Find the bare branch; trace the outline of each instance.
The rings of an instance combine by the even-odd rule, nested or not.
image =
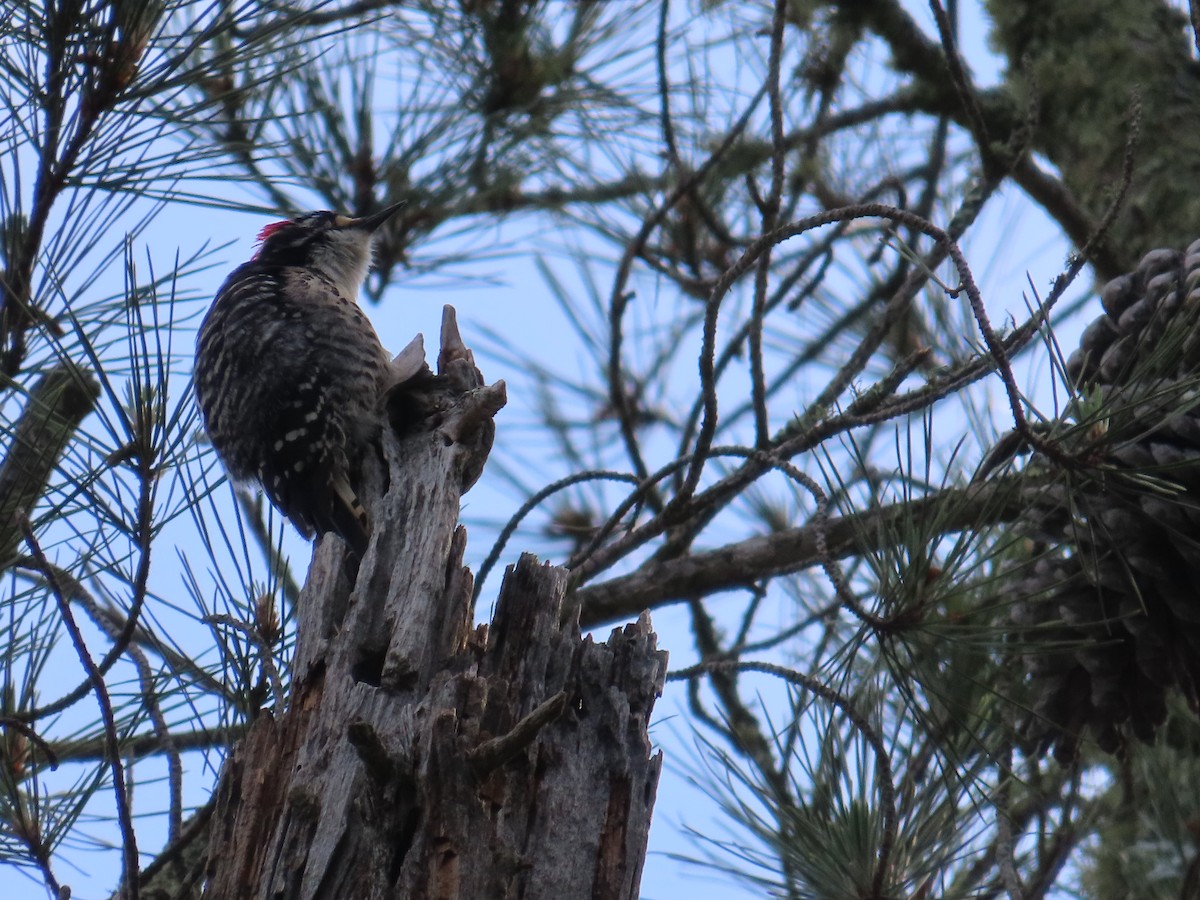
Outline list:
[[[711,551],[697,552],[675,559],[647,561],[630,574],[576,589],[575,600],[581,607],[580,623],[587,627],[635,616],[645,609],[742,587],[764,578],[794,572],[821,563],[820,542],[824,539],[830,559],[866,554],[884,544],[898,522],[907,519],[926,520],[935,516],[947,533],[1011,521],[1021,510],[1015,482],[998,478],[986,484],[946,490],[921,499],[831,519],[824,525],[815,524],[752,538]]]

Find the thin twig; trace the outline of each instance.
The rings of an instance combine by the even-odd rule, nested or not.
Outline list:
[[[759,662],[743,662],[727,660],[701,663],[667,674],[667,681],[687,681],[699,675],[722,671],[755,672],[776,676],[803,688],[841,710],[851,724],[863,737],[871,748],[875,759],[876,785],[882,807],[882,832],[876,854],[877,859],[873,880],[871,897],[882,897],[889,869],[891,852],[895,845],[897,834],[897,815],[894,779],[890,758],[880,732],[857,708],[851,701],[819,680],[783,666]]]
[[[203,617],[204,624],[225,626],[242,634],[258,651],[260,665],[271,687],[276,710],[284,710],[286,696],[278,669],[274,663],[273,654],[270,646],[254,625],[225,614],[215,614]]]
[[[132,580],[133,598],[127,617],[120,630],[115,636],[113,645],[96,666],[102,678],[126,651],[139,627],[139,618],[146,599],[150,562],[150,546],[152,538],[153,490],[158,475],[152,468],[153,453],[141,454],[138,461],[139,491],[137,509],[138,523],[135,529],[139,551],[138,567]],[[88,693],[92,682],[86,678],[80,685],[57,700],[23,714],[26,721],[35,721],[68,708]],[[73,576],[66,584],[70,586],[69,595],[87,596]],[[45,563],[34,556],[33,561],[39,571]],[[55,574],[56,580],[62,570],[56,569]]]
[[[773,13],[769,50],[767,83],[771,129],[771,180],[768,195],[759,205],[761,233],[774,231],[782,205],[786,146],[783,127],[783,108],[780,93],[780,74],[784,29],[789,0],[776,0]],[[751,384],[751,402],[754,413],[756,447],[763,450],[769,445],[769,432],[763,352],[763,331],[771,266],[771,248],[767,248],[758,259],[749,327],[748,342]],[[704,397],[705,408],[716,410],[715,375],[709,386],[715,394],[712,398]]]
[[[142,699],[155,731],[167,755],[169,801],[168,828],[168,840],[173,839],[178,831],[182,818],[182,763],[179,752],[172,744],[173,739],[154,686],[154,677],[145,654],[132,640],[126,647],[126,654],[133,663],[138,676]],[[114,642],[119,636],[121,631],[107,611],[96,600],[70,573],[51,563],[45,563],[41,568],[43,576],[47,575],[44,566],[48,565],[53,570],[47,573],[56,580],[59,588],[69,600],[79,604],[98,628]]]
[[[670,0],[661,0],[656,43],[656,59],[660,105],[660,121],[664,144],[671,167],[677,173],[684,171],[677,144],[670,106],[670,85],[667,68],[667,43]]]
[[[646,216],[639,231],[626,246],[615,275],[609,301],[610,338],[608,372],[610,401],[620,423],[623,440],[635,473],[644,482],[649,474],[638,445],[635,422],[626,399],[623,367],[621,363],[623,339],[623,317],[630,298],[626,288],[634,260],[643,254],[648,238],[662,222],[668,212],[714,169],[745,129],[767,90],[765,83],[751,99],[742,115],[724,137],[721,143],[701,166],[680,181],[659,206]],[[646,501],[658,512],[663,506],[656,494],[651,492]]]
[[[46,740],[29,724],[17,718],[6,716],[0,716],[0,728],[11,728],[19,732],[34,743],[46,757],[51,769],[56,770],[59,764],[60,758],[54,751]]]
[[[842,414],[822,418],[802,428],[788,425],[776,436],[773,458],[788,458],[808,450],[838,434],[860,427],[865,427],[923,409],[992,372],[992,362],[986,357],[974,357],[956,368],[932,378],[920,387],[891,399],[883,392],[867,391]],[[607,547],[599,548],[619,519],[614,515],[584,551],[576,554],[567,565],[574,570],[574,583],[585,582],[664,531],[667,523],[658,516]],[[744,466],[696,496],[693,503],[695,523],[687,528],[693,533],[731,498],[766,471],[764,463],[746,448],[725,448],[720,453],[748,458]],[[1004,340],[1005,349],[1010,355],[1024,348],[1045,322],[1052,307],[1078,275],[1085,264],[1083,256],[1076,256],[1056,280],[1050,294],[1028,320],[1017,327]],[[682,455],[651,478],[663,477],[663,473],[678,471],[691,459],[691,455]],[[917,360],[908,360],[895,368],[892,375],[900,375]],[[617,513],[626,512],[624,503]],[[717,447],[709,455],[717,455]]]
[[[176,838],[167,845],[143,871],[141,877],[143,886],[152,887],[154,878],[169,865],[180,859],[195,842],[205,836],[218,799],[218,791],[214,790],[205,805],[195,812]]]
[[[144,705],[149,715],[156,735],[160,740],[167,757],[169,805],[168,814],[168,841],[173,840],[178,836],[182,822],[183,794],[183,768],[179,749],[174,744],[173,736],[163,713],[147,658],[140,648],[131,642],[127,648],[127,654],[133,661],[137,672]]]
[[[508,541],[515,532],[523,518],[546,499],[559,491],[576,484],[598,480],[627,482],[639,485],[638,479],[630,474],[612,471],[587,471],[574,474],[558,480],[540,490],[528,498],[506,523],[497,537],[488,555],[480,566],[476,577],[473,595],[473,602],[478,600],[484,582],[501,555]]]
[[[127,737],[122,744],[122,753],[126,759],[138,759],[172,753],[216,749],[225,749],[231,746],[247,732],[248,726],[241,724],[233,724],[211,729],[198,727],[186,732],[173,732],[167,737],[156,732]],[[108,760],[104,739],[60,742],[56,744],[60,761],[69,762]]]
[[[701,391],[704,398],[704,410],[691,465],[683,484],[671,503],[669,518],[679,519],[699,482],[706,454],[715,434],[717,418],[713,355],[715,344],[717,315],[721,302],[732,286],[769,248],[811,230],[838,222],[867,218],[885,218],[918,230],[932,238],[938,245],[929,262],[928,272],[937,263],[937,256],[949,256],[957,268],[989,350],[1001,372],[1016,424],[1023,434],[1030,431],[1020,406],[1021,398],[1002,346],[991,328],[967,264],[952,234],[908,211],[877,203],[865,203],[831,210],[791,222],[763,235],[750,244],[742,255],[718,280],[706,305],[700,360]],[[865,340],[833,382],[814,403],[819,408],[831,404],[873,350]],[[889,305],[888,313],[893,317],[902,308],[896,298],[910,298],[928,273],[917,270]],[[876,327],[880,341],[889,315],[885,315],[885,322]]]
[[[573,571],[572,583],[582,582],[607,567],[627,553],[662,533],[666,527],[666,520],[660,516],[600,552],[604,541],[633,508],[641,502],[654,485],[691,464],[692,455],[684,455],[667,464],[638,484],[637,488],[615,508],[609,518],[593,537],[587,546],[573,555],[565,565]],[[729,457],[756,458],[763,455],[754,448],[735,446],[710,447],[709,458]]]
[[[139,892],[138,862],[136,836],[133,826],[113,707],[103,675],[91,656],[73,615],[70,603],[57,580],[54,567],[49,564],[27,518],[22,515],[22,527],[25,539],[33,557],[41,566],[77,655],[90,680],[101,713],[119,826],[122,837],[124,866],[124,878],[129,900],[138,900]]]
[[[996,851],[1000,878],[1011,900],[1023,900],[1025,894],[1014,862],[1014,845],[1011,815],[1009,806],[1010,796],[1010,785],[1014,775],[1011,770],[1012,760],[1012,750],[1011,743],[1006,741],[1005,748],[999,756],[998,783],[993,793],[996,816]]]
[[[699,679],[688,679],[689,705],[697,718],[717,733],[725,735],[735,751],[747,758],[759,771],[772,795],[772,801],[781,811],[797,808],[784,758],[778,761],[759,721],[742,700],[738,687],[737,670],[717,669],[708,673],[711,687],[723,708],[719,719],[704,709],[698,689]],[[717,631],[702,601],[695,600],[688,603],[696,648],[703,662],[736,661],[720,648]],[[780,860],[784,869],[785,883],[793,883],[792,862],[788,854],[782,854]],[[780,826],[785,834],[789,826],[788,815],[779,816]]]
[[[990,154],[991,141],[987,125],[979,106],[976,92],[971,84],[957,49],[954,28],[946,11],[939,0],[929,0],[929,5],[934,17],[951,81],[959,97],[969,128],[986,162]]]

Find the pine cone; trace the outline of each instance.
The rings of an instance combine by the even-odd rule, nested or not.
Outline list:
[[[1158,249],[1145,256],[1135,272],[1109,281],[1100,295],[1105,312],[1086,329],[1066,368],[1080,392],[1078,424],[1061,438],[1063,448],[1088,462],[1078,470],[1060,471],[1062,480],[1033,494],[1017,526],[1033,549],[1032,561],[1014,571],[1013,648],[1021,657],[1029,693],[1029,713],[1019,725],[1030,752],[1043,753],[1052,748],[1060,761],[1072,761],[1086,732],[1107,752],[1119,752],[1129,735],[1150,743],[1167,715],[1167,691],[1177,689],[1194,709],[1200,696],[1200,598],[1193,586],[1200,582],[1200,285],[1200,244],[1197,240],[1184,254]]]

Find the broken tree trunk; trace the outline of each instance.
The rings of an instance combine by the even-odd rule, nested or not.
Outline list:
[[[506,575],[491,626],[472,627],[471,574],[461,566],[466,534],[457,523],[460,495],[479,472],[490,444],[491,417],[503,403],[503,384],[485,387],[455,329],[451,310],[444,325],[438,377],[420,376],[400,401],[403,437],[389,433],[383,441],[383,464],[368,474],[367,503],[374,525],[371,545],[350,587],[339,541],[327,538],[316,552],[298,608],[298,634],[288,708],[261,716],[225,764],[211,826],[205,896],[225,900],[244,898],[354,900],[436,898],[636,898],[662,755],[651,753],[646,726],[667,667],[646,617],[614,633],[604,645],[580,637],[576,623],[560,624],[567,574],[525,555]]]

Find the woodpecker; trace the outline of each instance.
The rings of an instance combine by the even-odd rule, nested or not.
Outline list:
[[[202,323],[197,337],[194,379],[196,397],[212,445],[233,479],[258,481],[274,506],[308,539],[334,531],[360,559],[367,547],[370,525],[355,488],[363,452],[381,428],[380,395],[386,387],[391,360],[356,299],[370,266],[375,231],[401,207],[398,203],[370,216],[351,218],[328,211],[316,211],[264,226],[254,258],[235,269],[222,285]]]

